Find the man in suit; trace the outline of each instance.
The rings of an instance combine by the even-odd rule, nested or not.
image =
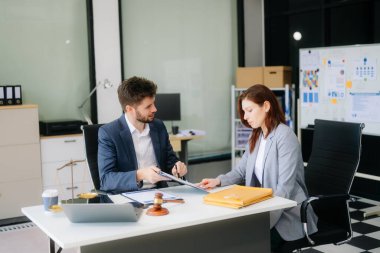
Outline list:
[[[136,77],[132,77],[122,82],[118,89],[118,97],[124,113],[121,117],[103,126],[99,129],[98,140],[98,161],[101,190],[108,192],[116,193],[139,190],[143,188],[166,187],[166,178],[157,174],[161,170],[182,178],[187,172],[187,168],[185,164],[179,161],[175,154],[169,141],[169,137],[165,126],[161,120],[153,118],[157,110],[154,103],[157,86],[155,83],[144,78]]]

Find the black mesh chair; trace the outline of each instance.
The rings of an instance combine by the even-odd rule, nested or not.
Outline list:
[[[320,120],[316,119],[311,155],[305,170],[305,181],[310,197],[302,203],[301,210],[301,220],[304,226],[305,233],[305,237],[298,240],[286,242],[283,246],[280,252],[291,252],[302,248],[333,243],[337,245],[345,243],[351,240],[352,236],[351,220],[349,214],[348,202],[350,198],[349,192],[357,169],[359,164],[361,152],[361,142],[362,130],[365,124]],[[310,236],[307,231],[306,207],[311,204],[318,217],[318,231]]]
[[[102,124],[96,124],[92,125],[83,125],[82,127],[84,138],[86,155],[87,163],[89,168],[95,191],[98,191],[100,188],[100,183],[98,167],[98,131]]]

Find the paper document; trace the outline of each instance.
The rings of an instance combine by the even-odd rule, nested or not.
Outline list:
[[[107,196],[111,199],[113,203],[118,204],[123,204],[132,202],[136,202],[133,200],[125,197],[125,196],[118,194],[116,195],[109,195]]]
[[[171,200],[182,199],[174,195],[167,193],[154,189],[150,189],[148,190],[143,190],[131,192],[128,192],[122,193],[123,196],[133,200],[139,202],[143,204],[152,204],[154,201],[155,194],[158,192],[163,194],[163,200]]]
[[[181,179],[169,174],[162,171],[161,170],[158,174],[162,176],[167,178],[172,179],[172,180],[184,185],[187,185],[202,191],[207,192],[208,192],[208,191],[194,184],[187,181]]]
[[[188,129],[184,129],[186,130],[180,130],[179,133],[180,135],[185,136],[191,136],[193,135],[198,136],[202,136],[206,135],[206,131],[202,130]]]

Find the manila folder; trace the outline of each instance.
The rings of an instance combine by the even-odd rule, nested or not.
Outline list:
[[[233,187],[216,192],[210,193],[204,197],[204,203],[209,204],[222,206],[227,207],[236,208],[240,208],[259,202],[272,198],[273,194],[273,190],[270,188],[262,188],[245,186],[235,185]]]

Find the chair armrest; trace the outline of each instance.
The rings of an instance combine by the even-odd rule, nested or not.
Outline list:
[[[307,223],[307,208],[310,203],[314,201],[325,200],[329,199],[344,200],[348,200],[350,199],[350,195],[348,194],[332,194],[330,195],[323,195],[313,196],[308,198],[302,202],[301,209],[301,222],[303,223]]]
[[[304,201],[302,203],[300,212],[301,216],[301,221],[303,224],[303,228],[308,241],[312,245],[316,244],[315,243],[309,236],[307,226],[307,209],[310,203],[314,201],[318,201],[331,199],[334,200],[334,199],[339,200],[349,200],[351,195],[347,194],[332,194],[330,195],[323,195],[313,196],[308,198]]]

